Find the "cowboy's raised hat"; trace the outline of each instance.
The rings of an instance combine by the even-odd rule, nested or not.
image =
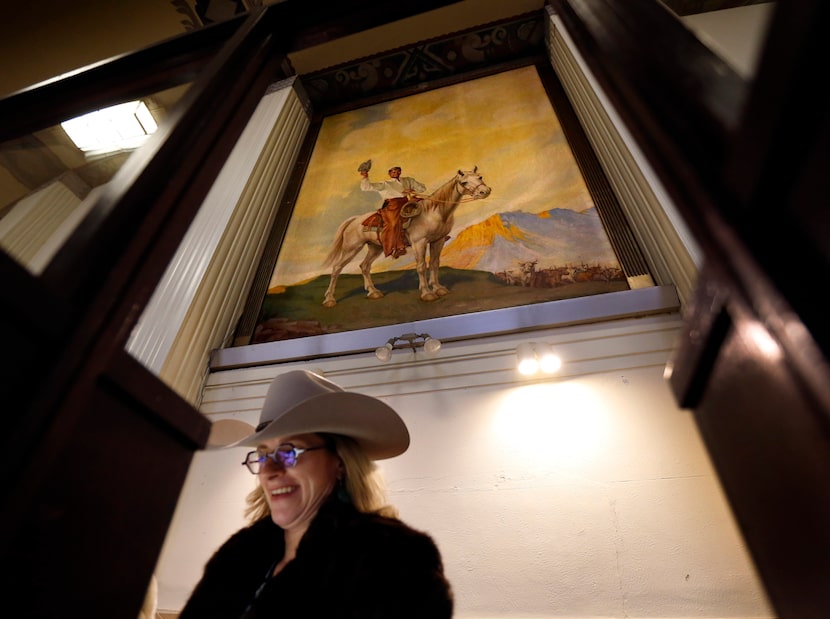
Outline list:
[[[367,395],[346,391],[326,378],[306,370],[294,370],[276,376],[269,387],[256,428],[237,420],[222,420],[214,422],[207,448],[226,448],[240,446],[258,446],[262,441],[282,436],[319,432],[332,433],[351,437],[363,448],[371,459],[376,460],[394,457],[407,450],[410,440],[409,433],[403,421],[393,409],[379,399]]]

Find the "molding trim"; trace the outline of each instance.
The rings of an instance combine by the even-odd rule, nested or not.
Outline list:
[[[304,106],[291,87],[265,95],[216,180],[126,345],[129,352],[191,403],[199,400],[210,350],[223,345],[233,329],[259,257],[309,122]]]
[[[345,107],[365,106],[372,99],[401,96],[432,87],[434,83],[454,80],[481,70],[488,70],[495,65],[526,59],[530,56],[544,54],[544,11],[537,11],[449,35],[420,42],[310,73],[302,74],[300,78],[317,113]]]
[[[680,305],[674,286],[651,286],[651,287],[506,308],[437,318],[373,328],[214,350],[211,357],[210,370],[214,371],[367,352],[372,352],[388,340],[406,331],[426,333],[444,342],[483,338],[500,334],[536,331],[542,329],[678,311]]]
[[[75,184],[71,180],[74,175],[68,173],[18,201],[0,220],[0,247],[35,275],[41,274],[51,259],[75,229],[78,223],[88,212],[95,198],[81,200],[73,189]]]
[[[431,392],[508,387],[526,384],[572,379],[589,374],[616,373],[637,367],[655,366],[666,367],[684,322],[677,311],[671,313],[547,329],[453,342],[445,342],[437,355],[431,356],[422,351],[396,350],[388,363],[379,362],[371,352],[328,358],[234,369],[209,374],[200,410],[215,421],[221,418],[236,418],[255,424],[268,387],[274,376],[295,369],[307,369],[324,375],[344,388],[381,398]],[[553,375],[523,376],[516,371],[516,345],[529,341],[550,343],[563,361],[562,369]]]
[[[681,302],[685,306],[692,297],[701,259],[698,247],[663,186],[605,95],[565,29],[561,20],[548,7],[550,13],[547,44],[551,62],[589,139],[642,251],[646,256],[651,271],[659,284],[674,284]]]

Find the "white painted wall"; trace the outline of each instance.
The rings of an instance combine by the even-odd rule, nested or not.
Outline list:
[[[446,344],[434,359],[409,351],[396,352],[391,363],[383,365],[370,354],[213,373],[205,393],[203,409],[211,418],[237,417],[253,423],[272,376],[300,366],[320,370],[344,387],[381,397],[400,412],[412,434],[412,447],[402,456],[380,463],[391,490],[390,497],[408,523],[431,533],[439,543],[456,597],[457,618],[534,617],[773,617],[689,412],[678,409],[662,375],[682,322],[675,313]],[[157,569],[160,610],[179,610],[209,556],[243,522],[244,496],[256,481],[239,465],[245,448],[197,453]],[[515,372],[515,346],[522,341],[544,341],[555,346],[565,364],[555,379],[528,381]]]

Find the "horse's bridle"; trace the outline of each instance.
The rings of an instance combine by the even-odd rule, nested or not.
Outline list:
[[[460,192],[462,196],[470,196],[470,200],[461,200],[462,202],[475,200],[478,199],[472,196],[476,188],[477,188],[482,184],[484,184],[480,174],[475,175],[477,176],[481,182],[474,187],[470,189],[466,188],[461,180],[456,179],[456,185],[462,184],[462,191]],[[465,177],[466,176],[473,173],[465,173]]]
[[[458,203],[463,203],[476,200],[477,198],[473,197],[473,193],[477,187],[484,183],[483,179],[475,188],[468,189],[464,186],[462,181],[456,177],[455,182],[456,186],[462,185],[462,189],[459,193],[463,196],[468,196],[467,200],[463,198]],[[420,199],[424,199],[429,198],[432,202],[449,204],[452,201],[444,200],[439,200],[423,194],[416,194],[414,195]],[[478,174],[480,180],[482,175]],[[472,172],[464,174],[472,174]]]

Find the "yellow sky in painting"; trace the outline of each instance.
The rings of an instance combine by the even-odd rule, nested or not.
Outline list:
[[[593,205],[561,128],[534,67],[526,67],[329,117],[324,119],[277,262],[270,286],[295,284],[326,272],[321,266],[338,225],[347,217],[376,210],[382,203],[378,193],[359,190],[358,164],[371,158],[370,181],[388,178],[387,169],[399,164],[405,176],[412,176],[426,185],[429,194],[451,178],[458,169],[469,170],[476,166],[493,193],[487,199],[461,204],[455,213],[454,233],[500,212],[521,211],[536,213],[557,207],[581,211]],[[373,270],[406,267],[405,259],[378,258]],[[363,250],[343,272],[359,272],[358,264],[364,255]]]

